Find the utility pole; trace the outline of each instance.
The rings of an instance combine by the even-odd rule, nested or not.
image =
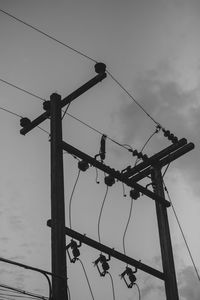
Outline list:
[[[159,202],[155,201],[157,217],[160,242],[162,261],[165,279],[166,300],[179,300],[175,270],[173,255],[170,232],[166,207]],[[164,198],[165,198],[163,186],[163,180],[162,178],[161,167],[157,164],[153,166],[152,175],[151,173],[153,187],[156,194]]]
[[[63,160],[63,151],[61,146],[62,138],[62,119],[61,100],[61,96],[55,93],[50,96],[50,126],[51,156],[51,214],[52,222],[54,225],[51,231],[52,260],[52,273],[57,274],[63,278],[67,278],[66,255],[65,222],[65,216],[64,193],[64,183]],[[52,279],[52,295],[54,300],[68,300],[67,287],[67,279],[64,281],[54,277]]]

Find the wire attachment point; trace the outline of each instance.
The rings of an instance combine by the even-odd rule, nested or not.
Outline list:
[[[107,258],[102,254],[100,254],[99,258],[94,261],[94,265],[97,266],[98,271],[101,277],[104,277],[110,268],[109,264],[106,262],[110,261],[110,254],[108,258]],[[99,263],[101,263],[102,270],[100,270]]]
[[[77,242],[72,239],[70,243],[66,246],[66,250],[67,252],[71,263],[75,263],[79,256],[80,256],[80,252],[78,248],[80,248],[82,244],[81,243],[80,241],[78,246]],[[71,248],[73,256],[73,259],[71,256],[69,252],[69,248]]]
[[[126,267],[125,271],[121,274],[120,275],[121,277],[124,281],[128,288],[132,288],[132,287],[135,283],[136,279],[136,276],[133,274],[137,272],[137,268],[136,267],[134,272],[130,267]],[[130,282],[128,284],[128,281],[126,277],[128,277],[128,278]]]

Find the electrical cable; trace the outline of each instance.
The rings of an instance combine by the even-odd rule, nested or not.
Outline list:
[[[69,113],[65,110],[64,114],[66,114],[77,121],[83,125],[84,125],[97,133],[101,135],[103,135],[103,133],[85,122],[76,117]],[[30,95],[31,95],[36,98],[41,99],[43,101],[45,101],[46,100],[39,96],[30,92],[22,88],[0,78],[0,81],[4,82],[13,87]],[[121,147],[122,147],[127,150],[132,149],[133,151],[133,149],[130,145],[126,144],[122,144],[118,142],[110,137],[106,135],[109,140]],[[11,113],[13,112],[11,112],[3,108],[0,108],[1,109]],[[17,114],[13,113],[14,115],[15,115],[22,118],[23,117]],[[38,126],[39,128],[45,132],[46,131],[45,130]],[[46,133],[50,134],[47,131],[46,132]],[[68,111],[68,106],[67,109]],[[62,119],[64,116],[63,114],[63,116]]]
[[[137,288],[139,296],[139,300],[141,300],[141,292],[139,287],[137,283],[134,283],[134,284]]]
[[[106,185],[106,190],[103,201],[101,207],[99,216],[98,221],[98,237],[99,243],[101,243],[100,232],[100,223],[103,209],[105,202],[108,192],[108,185]]]
[[[131,203],[130,207],[129,214],[126,225],[124,232],[122,241],[123,243],[123,250],[125,256],[126,254],[125,243],[125,239],[128,227],[129,226],[132,214],[133,203],[133,199],[131,199]]]
[[[195,263],[189,246],[184,233],[178,217],[175,209],[173,204],[168,190],[164,182],[163,180],[164,188],[168,196],[168,198],[171,204],[172,208],[173,211],[179,228],[180,230],[184,241],[189,254],[191,260],[196,274],[199,281],[200,281],[200,276],[199,274]]]
[[[68,294],[69,298],[68,296],[69,300],[71,300],[71,295],[70,290],[68,284],[67,286],[67,290]]]
[[[24,89],[19,87],[20,86],[17,86],[5,80],[0,78],[0,81],[7,84],[8,85],[17,89],[25,93],[34,97],[43,101],[47,101],[46,100],[39,96],[28,91]]]
[[[113,300],[115,300],[115,296],[114,283],[112,276],[109,271],[108,273],[107,271],[107,274],[109,274],[111,281],[112,288]]]
[[[34,26],[33,26],[19,18],[6,11],[2,9],[0,9],[0,13],[1,12],[15,20],[38,32],[43,35],[60,44],[64,46],[69,49],[93,62],[97,63],[97,61],[96,60],[80,51],[61,41],[48,34]],[[162,128],[162,126],[147,112],[144,108],[128,91],[111,73],[110,71],[106,71],[115,82],[136,104],[154,123],[158,125]]]
[[[80,171],[82,170],[79,169],[76,180],[73,187],[69,202],[69,223],[70,229],[72,228],[72,224],[71,217],[72,214],[71,213],[72,200],[76,186],[80,175]]]
[[[47,297],[32,293],[27,291],[12,287],[8,286],[9,285],[0,284],[0,287],[2,287],[3,289],[0,288],[0,291],[1,290],[5,291],[5,289],[16,292],[16,293],[20,293],[24,295],[26,294],[31,296],[35,296],[42,299],[48,299]]]
[[[68,103],[66,108],[63,114],[62,119],[62,121],[65,116],[68,110],[71,103],[72,102]]]
[[[67,48],[84,57],[96,63],[97,63],[97,61],[80,51],[61,41],[55,38],[49,34],[48,34],[34,26],[33,26],[19,18],[4,10],[0,9],[0,13],[1,12],[15,20],[19,22],[36,31],[43,35]]]
[[[92,299],[95,300],[92,290],[91,285],[89,281],[89,280],[86,270],[82,261],[80,258],[77,258],[77,259],[81,264],[86,278],[88,285],[91,295]]]
[[[110,71],[106,71],[110,76],[113,80],[113,82],[114,80],[124,92],[135,102],[137,106],[139,106],[142,111],[151,119],[154,123],[162,128],[162,126],[147,112],[143,107],[130,93],[111,73]]]
[[[144,144],[140,151],[141,153],[143,151],[149,142],[153,137],[153,136],[159,132],[158,127],[157,125],[156,129],[150,136]],[[137,157],[134,165],[135,167],[139,159]]]
[[[169,167],[171,162],[169,162],[165,170],[162,175],[162,177],[163,179]]]

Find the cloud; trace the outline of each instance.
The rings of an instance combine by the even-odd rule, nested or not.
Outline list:
[[[184,89],[180,82],[177,74],[171,66],[170,62],[164,61],[159,64],[158,67],[153,70],[148,71],[144,74],[139,75],[134,84],[134,96],[150,115],[165,128],[169,130],[179,138],[185,137],[190,142],[194,142],[196,149],[186,155],[184,159],[177,159],[176,166],[189,181],[197,187],[197,183],[200,173],[200,163],[198,150],[200,135],[199,131],[200,125],[200,84],[196,85],[192,90]],[[118,113],[123,129],[123,136],[124,142],[132,144],[134,148],[141,148],[154,129],[154,124],[134,102],[127,104],[122,97],[122,105]],[[170,142],[160,133],[159,133],[144,151],[151,155],[168,146]]]
[[[196,276],[195,275],[194,270],[192,266],[189,266],[182,270],[182,271],[180,275],[179,290],[180,296],[183,297],[184,300],[199,300],[200,298],[200,287],[199,282]]]

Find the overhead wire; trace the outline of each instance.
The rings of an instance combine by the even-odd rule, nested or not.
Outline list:
[[[69,204],[69,225],[71,230],[72,226],[72,211],[71,213],[72,207],[71,209],[72,205],[72,200],[74,195],[75,189],[80,175],[80,171],[81,171],[79,168],[78,172],[77,177],[74,184],[70,197]]]
[[[2,9],[0,9],[0,13],[1,12],[6,15],[19,22],[36,31],[52,40],[65,47],[82,56],[94,62],[98,62],[97,61],[89,56],[78,50],[70,46],[70,45],[63,42],[54,37],[49,34],[46,33],[35,26],[32,25],[28,23],[8,12]]]
[[[133,204],[133,199],[131,199],[131,203],[129,211],[129,213],[125,229],[124,231],[122,240],[123,244],[123,249],[124,255],[126,255],[125,240],[127,232],[130,222],[132,214]]]
[[[135,283],[133,284],[137,287],[139,298],[139,300],[141,300],[141,292],[139,287],[137,283]]]
[[[114,283],[112,275],[111,276],[110,272],[108,272],[106,273],[110,276],[112,288],[113,300],[115,300],[115,294]]]
[[[1,286],[0,290],[4,290],[3,291],[7,290],[11,291],[25,295],[26,294],[31,296],[35,296],[42,299],[48,299],[48,297],[43,296],[30,292],[17,288],[12,287],[4,284],[0,284],[0,288]]]
[[[85,276],[85,277],[87,281],[87,282],[90,292],[92,299],[95,300],[93,292],[91,286],[87,273],[84,265],[81,259],[79,258],[76,259],[80,262],[80,263],[82,266]]]
[[[104,207],[105,201],[107,197],[108,192],[108,188],[109,188],[107,184],[106,186],[106,190],[103,201],[101,207],[98,219],[98,227],[97,225],[98,229],[98,237],[99,243],[101,243],[100,230],[100,223],[102,215],[102,212]]]
[[[193,266],[198,279],[200,282],[200,276],[195,263],[194,260],[193,256],[190,249],[189,245],[187,241],[183,230],[177,214],[175,209],[171,198],[168,190],[164,182],[163,180],[163,182],[165,191],[166,191],[168,198],[171,204],[172,208],[173,211],[179,228],[183,238],[185,244],[187,249]]]
[[[68,44],[62,42],[49,34],[46,33],[35,26],[32,25],[26,22],[10,13],[2,9],[0,9],[0,13],[1,12],[6,15],[17,21],[34,30],[63,46],[84,57],[93,62],[97,63],[97,61],[91,57],[87,55],[81,51],[78,50]],[[162,126],[151,116],[144,108],[118,80],[112,75],[110,71],[106,70],[107,73],[118,86],[129,96],[132,100],[154,123],[158,125],[162,128]]]
[[[95,132],[101,135],[102,136],[103,134],[104,133],[97,129],[85,122],[71,114],[67,112],[67,111],[69,107],[68,105],[67,110],[65,110],[62,119],[64,116],[64,114],[66,114],[83,125],[89,128]],[[4,81],[4,80],[0,78],[0,82],[1,81],[5,83],[6,83],[14,88],[15,88],[32,96],[41,100],[41,101],[45,101],[46,100],[39,96],[38,96],[35,94],[28,91],[7,81]],[[132,149],[132,147],[130,145],[126,144],[122,144],[112,138],[108,136],[107,135],[107,139],[108,139],[112,142],[123,148],[127,150],[130,148]],[[14,115],[18,116],[18,117],[22,118],[22,116],[11,112],[12,111],[7,110],[3,108],[1,108],[1,109],[11,113]],[[45,130],[40,127],[41,126],[36,126],[38,127],[45,132]],[[49,134],[49,133],[47,130],[46,133]]]
[[[46,100],[39,96],[31,92],[26,90],[27,89],[20,88],[19,86],[15,85],[14,84],[7,81],[1,78],[0,77],[0,81],[8,85],[21,91],[27,94],[32,96],[37,99],[44,101],[46,101]]]
[[[125,229],[124,231],[122,240],[123,244],[123,251],[126,256],[125,241],[125,240],[127,232],[130,222],[132,214],[133,204],[133,199],[131,199],[131,203],[128,217]],[[142,152],[146,147],[149,142],[153,137],[154,135],[158,133],[158,126],[157,124],[156,130],[151,134],[142,147],[140,151]],[[137,157],[134,165],[135,166],[136,166],[138,158]],[[123,187],[124,189],[124,186]]]

